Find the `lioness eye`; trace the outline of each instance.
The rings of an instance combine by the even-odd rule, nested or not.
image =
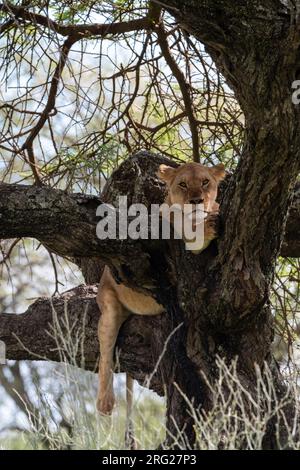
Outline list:
[[[209,184],[209,180],[207,179],[206,178],[203,182],[203,186],[207,186]]]
[[[187,188],[187,186],[185,182],[181,182],[180,184],[179,182],[179,186],[182,188]]]

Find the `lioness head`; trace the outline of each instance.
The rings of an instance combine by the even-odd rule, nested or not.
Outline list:
[[[168,187],[168,196],[166,202],[171,205],[178,204],[183,208],[185,204],[203,204],[205,212],[211,212],[217,210],[219,206],[216,202],[218,186],[220,181],[225,177],[226,173],[222,163],[212,167],[207,167],[197,163],[187,163],[175,168],[164,165],[160,165],[158,173],[158,177],[166,183]]]

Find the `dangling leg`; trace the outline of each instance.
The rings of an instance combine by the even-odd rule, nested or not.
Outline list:
[[[135,439],[134,427],[133,422],[132,416],[133,408],[133,392],[134,380],[130,375],[126,373],[126,402],[127,406],[126,413],[126,417],[125,440],[125,448],[132,450],[137,450],[137,445]]]

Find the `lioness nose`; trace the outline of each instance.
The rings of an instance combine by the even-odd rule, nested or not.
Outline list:
[[[191,204],[200,204],[204,202],[204,199],[200,197],[197,198],[195,197],[188,202]]]

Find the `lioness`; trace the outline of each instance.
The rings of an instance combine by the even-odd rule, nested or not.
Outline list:
[[[99,383],[97,402],[97,408],[101,414],[111,414],[115,401],[113,387],[113,358],[114,348],[120,327],[130,314],[149,315],[156,315],[163,312],[163,307],[152,298],[116,282],[107,266],[100,281],[97,300],[101,313],[98,331],[100,347]],[[158,177],[167,184],[168,194],[165,202],[169,205],[178,204],[183,208],[185,204],[203,204],[207,217],[204,223],[204,239],[203,250],[217,236],[215,228],[216,215],[218,214],[219,205],[216,201],[219,182],[225,177],[224,165],[220,164],[213,167],[207,167],[197,163],[188,163],[175,168],[164,165],[159,166]],[[127,400],[131,401],[132,391],[132,379],[127,376]]]

